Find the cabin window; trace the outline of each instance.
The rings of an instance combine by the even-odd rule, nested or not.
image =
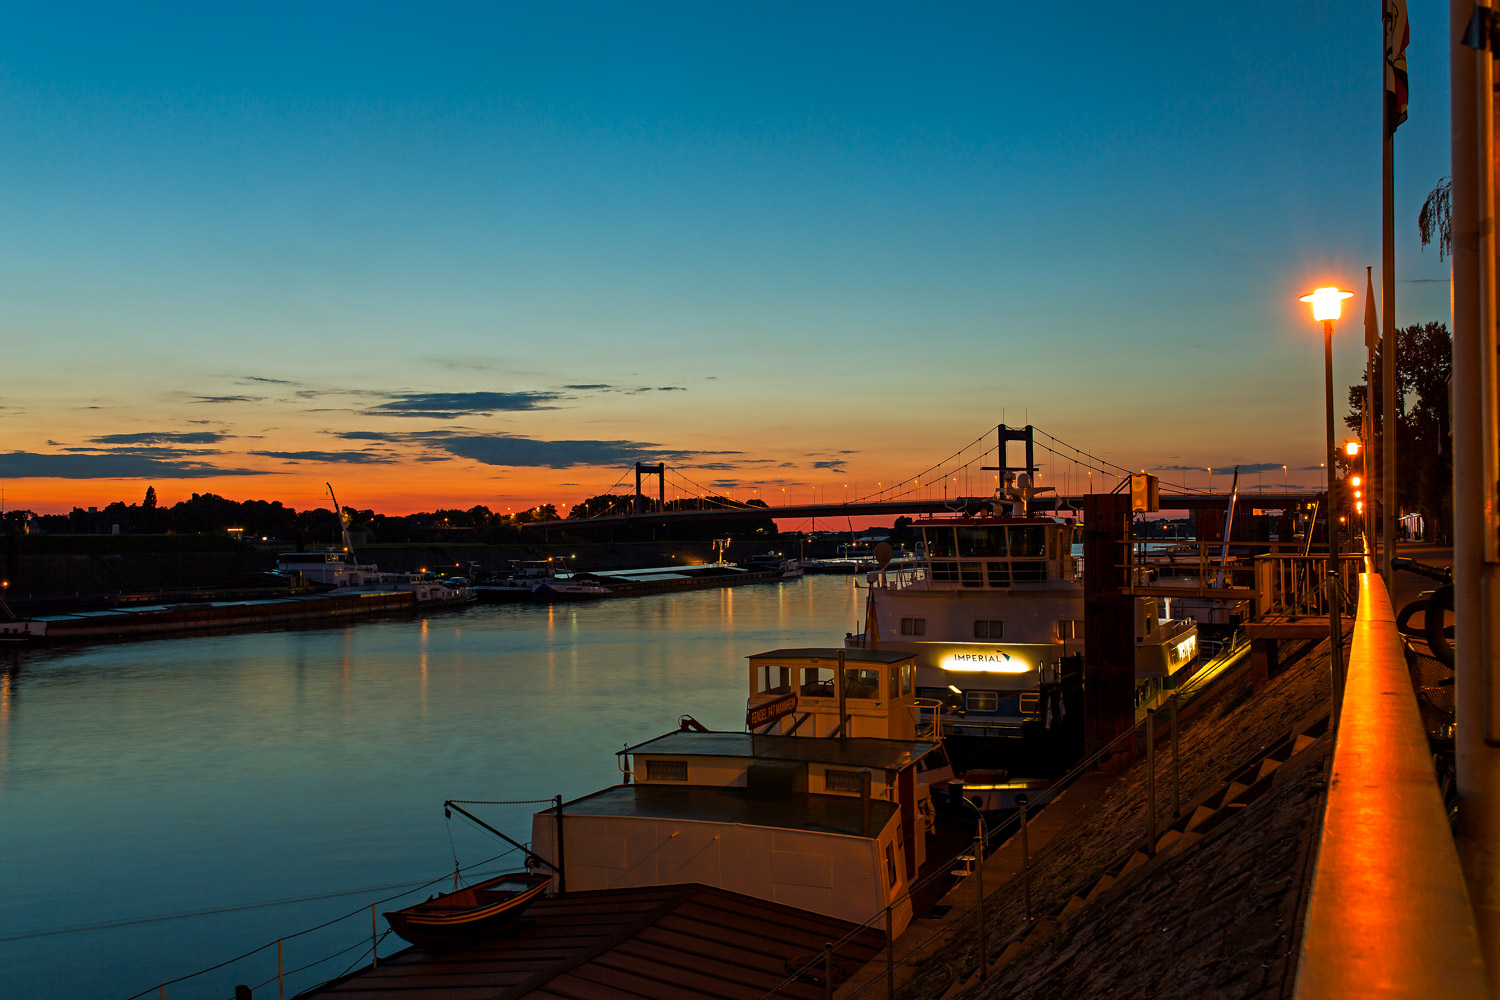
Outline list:
[[[803,682],[801,688],[801,695],[811,697],[835,697],[834,678],[835,667],[805,667],[803,671]]]
[[[1023,692],[1019,697],[1019,710],[1021,715],[1031,715],[1037,712],[1040,699],[1039,692]]]
[[[953,557],[957,555],[953,528],[924,528],[924,536],[927,542],[927,550],[929,557]]]
[[[975,588],[984,586],[983,569],[983,564],[979,562],[962,562],[960,566],[960,578],[962,586]]]
[[[915,666],[910,663],[901,664],[900,673],[900,691],[902,695],[910,695],[913,691]]]
[[[985,527],[958,527],[957,538],[958,555],[965,557],[1005,556],[1005,543],[1004,530]]]
[[[973,636],[977,639],[989,639],[998,640],[1003,638],[1003,620],[974,620],[973,625]]]
[[[767,665],[759,665],[757,669],[756,681],[758,694],[784,695],[791,693],[791,669],[785,666]]]
[[[1009,587],[1011,580],[1009,566],[1006,562],[991,561],[986,564],[989,587]]]
[[[687,761],[653,760],[646,761],[646,780],[651,781],[669,781],[684,782],[688,780]]]
[[[897,869],[895,859],[895,847],[894,842],[888,842],[885,847],[885,852],[888,887],[893,889],[897,883]]]
[[[893,698],[900,694],[900,668],[899,664],[892,664],[888,670],[888,685],[887,689]]]
[[[825,791],[857,794],[861,793],[861,779],[859,771],[829,769],[824,772],[825,784]]]
[[[879,686],[879,669],[860,669],[845,669],[845,696],[849,698],[878,700],[880,691]]]
[[[926,623],[925,618],[902,618],[900,626],[901,635],[906,636],[924,636],[926,631]]]
[[[1012,557],[1044,557],[1046,552],[1045,529],[1041,526],[1012,526],[1008,529],[1009,537],[1009,552]]]
[[[1080,620],[1072,620],[1065,619],[1056,621],[1056,634],[1059,641],[1080,640],[1084,637],[1084,623]]]
[[[971,690],[965,692],[965,707],[967,711],[982,712],[996,712],[999,706],[999,695],[997,691]]]

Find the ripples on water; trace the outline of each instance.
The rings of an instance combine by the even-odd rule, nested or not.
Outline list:
[[[743,729],[747,655],[780,646],[837,645],[860,616],[861,598],[849,577],[811,577],[785,583],[561,606],[476,606],[420,618],[325,629],[259,632],[28,651],[0,657],[0,961],[9,997],[120,999],[257,946],[363,906],[363,914],[284,945],[288,970],[370,937],[369,904],[389,891],[18,940],[17,935],[428,879],[452,868],[454,851],[465,866],[498,854],[506,845],[441,812],[443,799],[567,799],[619,780],[613,752],[673,728],[684,713],[714,728]],[[170,997],[228,997],[236,983],[257,984],[276,975],[275,946],[220,972],[166,988]],[[519,840],[529,840],[531,806],[485,806],[474,811]],[[362,956],[359,949],[288,981],[288,993],[338,974]],[[497,864],[520,867],[516,854]]]

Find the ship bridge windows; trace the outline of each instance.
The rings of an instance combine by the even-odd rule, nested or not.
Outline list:
[[[973,625],[973,636],[977,639],[989,639],[998,640],[1003,639],[1004,629],[1004,622],[1000,620],[974,620]]]
[[[792,692],[792,669],[785,666],[763,664],[756,667],[756,689],[758,694],[777,695],[784,695]]]
[[[964,527],[956,528],[958,555],[964,557],[1000,557],[1006,555],[1006,545],[1005,528],[985,526]]]
[[[1012,581],[1008,562],[992,561],[986,564],[988,582],[990,587],[1008,587]]]
[[[925,636],[926,630],[926,619],[919,617],[907,617],[900,620],[900,634],[904,636]]]
[[[1008,527],[1009,553],[1012,557],[1045,557],[1046,551],[1045,526],[1016,526]]]
[[[949,558],[957,556],[958,552],[955,540],[954,529],[950,527],[924,527],[923,532],[927,545],[927,552],[929,557],[940,558]]]
[[[808,697],[835,697],[834,679],[835,667],[805,667],[803,671],[803,682],[801,686],[801,695]]]
[[[984,586],[983,564],[979,562],[963,562],[959,563],[960,581],[963,587],[970,588],[978,588]]]
[[[845,698],[878,700],[880,695],[880,673],[878,669],[857,668],[845,670]]]
[[[1021,561],[1017,560],[1010,563],[1012,581],[1018,583],[1041,583],[1047,580],[1047,563],[1043,561]]]

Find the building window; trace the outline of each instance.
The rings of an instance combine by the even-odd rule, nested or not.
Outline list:
[[[925,618],[901,618],[900,633],[904,636],[925,636],[926,626]]]
[[[647,760],[646,765],[646,780],[651,781],[668,781],[687,782],[687,761],[654,760]]]
[[[993,712],[997,710],[999,705],[999,693],[994,691],[971,690],[965,692],[965,707],[967,711],[982,712]]]
[[[973,624],[973,636],[977,639],[988,639],[999,640],[1003,638],[1003,620],[975,620]]]
[[[837,792],[857,794],[861,793],[861,784],[860,773],[856,771],[830,769],[825,771],[825,790],[829,792]]]

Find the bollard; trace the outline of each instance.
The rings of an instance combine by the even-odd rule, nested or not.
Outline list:
[[[376,913],[376,904],[371,904],[372,928],[372,969],[378,969],[378,927]]]
[[[1173,818],[1175,822],[1181,816],[1180,801],[1180,778],[1177,716],[1178,694],[1174,691],[1170,703],[1170,733],[1172,761]]]
[[[1154,857],[1156,840],[1155,829],[1155,756],[1154,743],[1155,727],[1154,720],[1155,708],[1148,708],[1146,720],[1146,777],[1147,799],[1147,843],[1146,852],[1148,857]]]
[[[234,993],[234,1000],[252,1000],[252,989],[247,985],[236,985]]]
[[[987,950],[985,933],[984,890],[983,882],[984,842],[983,827],[981,822],[980,832],[976,836],[974,850],[976,860],[975,867],[977,893],[978,939],[980,963],[980,982],[987,982]]]
[[[888,903],[885,914],[887,941],[887,992],[888,1000],[894,1000],[895,995],[894,964],[894,933],[892,909],[892,905]]]
[[[278,984],[278,1000],[285,1000],[284,993],[283,950],[283,940],[278,938],[277,945],[277,952],[278,972],[277,976]]]
[[[1020,814],[1020,838],[1022,857],[1023,917],[1028,926],[1032,921],[1030,886],[1027,807],[1030,799],[1024,794],[1019,794],[1016,799]]]
[[[833,946],[832,942],[826,942],[824,952],[825,991],[824,992],[825,1000],[832,1000],[834,994],[833,983]]]

